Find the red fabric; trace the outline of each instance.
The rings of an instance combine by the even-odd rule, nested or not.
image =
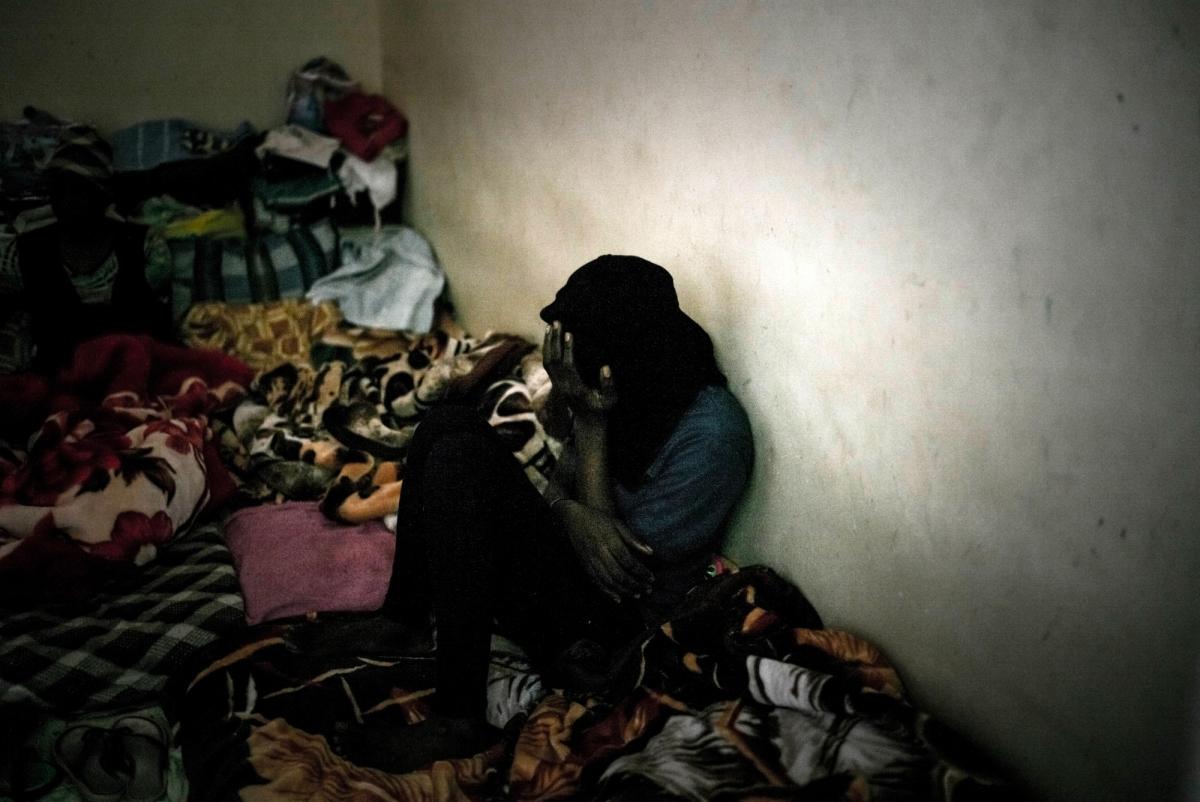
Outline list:
[[[57,375],[50,411],[75,408],[77,404],[93,402],[117,392],[131,392],[142,395],[171,397],[171,407],[177,415],[188,415],[210,410],[213,399],[184,385],[190,379],[199,378],[213,391],[229,381],[247,387],[254,376],[254,371],[238,359],[215,350],[195,349],[161,343],[147,336],[111,335],[84,342],[77,348],[71,364]]]
[[[154,557],[156,550],[208,505],[224,503],[234,492],[234,483],[219,458],[207,422],[207,414],[240,400],[253,377],[253,370],[235,358],[216,352],[168,345],[144,336],[110,335],[79,344],[70,364],[50,380],[30,374],[0,378],[0,402],[8,413],[0,419],[14,445],[30,449],[16,460],[0,457],[0,600],[77,599],[85,596],[105,578]]]
[[[347,150],[367,162],[373,161],[387,145],[406,134],[408,125],[406,118],[383,96],[352,93],[340,99],[326,101],[324,109],[326,127],[330,133],[340,139]]]
[[[35,374],[0,375],[0,407],[8,411],[0,425],[5,436],[16,443],[22,443],[51,413],[77,410],[97,405],[114,392],[129,392],[150,398],[166,397],[174,414],[184,416],[206,413],[223,404],[227,392],[221,392],[222,386],[232,382],[244,389],[253,379],[254,371],[238,359],[218,351],[169,345],[146,336],[108,335],[79,344],[70,364],[50,380]],[[187,381],[198,378],[203,384]]]

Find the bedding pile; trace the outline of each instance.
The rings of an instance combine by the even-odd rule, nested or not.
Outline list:
[[[407,122],[384,98],[368,96],[332,62],[316,59],[295,71],[281,125],[262,133],[247,125],[221,132],[178,118],[147,120],[105,137],[89,126],[28,106],[19,120],[0,123],[0,409],[0,698],[0,798],[71,800],[97,792],[74,787],[87,773],[82,765],[68,765],[34,733],[78,731],[71,718],[102,721],[107,713],[143,708],[151,719],[166,700],[166,680],[190,655],[252,617],[340,608],[304,584],[329,564],[315,559],[287,604],[246,607],[270,597],[246,592],[238,565],[266,567],[267,554],[251,535],[239,541],[239,560],[231,550],[225,520],[237,507],[268,500],[252,493],[263,473],[240,474],[236,455],[221,449],[240,403],[265,385],[254,376],[290,364],[302,372],[340,357],[347,373],[361,372],[363,356],[390,357],[406,352],[449,316],[441,296],[446,281],[427,242],[399,224]],[[355,551],[327,536],[322,556],[345,559],[348,572],[390,560],[395,537],[374,520],[374,548]],[[114,234],[119,250],[66,256],[69,236]],[[368,604],[388,566],[373,565],[353,604]],[[472,340],[453,353],[475,352],[455,379],[485,358],[493,343]],[[379,322],[411,324],[412,330],[377,331]],[[187,786],[171,782],[166,793],[182,800]],[[43,717],[40,727],[17,726]]]
[[[318,800],[361,798],[390,801],[726,799],[935,800],[1009,799],[1011,790],[986,773],[952,733],[910,704],[895,670],[872,645],[845,632],[826,629],[801,592],[761,566],[720,576],[697,588],[675,618],[633,640],[613,671],[613,690],[603,696],[548,688],[509,643],[495,643],[489,680],[488,721],[503,729],[494,746],[469,759],[440,761],[401,776],[347,762],[334,749],[344,726],[405,727],[424,718],[434,669],[431,654],[314,656],[298,647],[308,623],[253,628],[214,646],[179,678],[180,734],[193,800],[267,800],[284,796]]]
[[[544,487],[558,445],[550,443],[533,407],[534,398],[549,381],[530,344],[516,337],[457,338],[438,332],[412,340],[406,348],[388,357],[368,356],[354,361],[330,360],[317,367],[289,361],[259,375],[222,434],[225,462],[238,467],[246,494],[255,499],[321,500],[322,509],[332,518],[347,523],[386,518],[395,513],[403,478],[403,460],[411,437],[423,414],[435,404],[450,401],[474,404],[504,437],[536,485]]]

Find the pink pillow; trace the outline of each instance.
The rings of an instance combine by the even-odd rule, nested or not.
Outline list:
[[[377,520],[351,526],[330,520],[321,513],[316,502],[287,502],[246,508],[233,513],[226,522],[224,536],[231,551],[245,600],[246,617],[249,624],[316,612],[377,610],[382,604],[390,581],[396,536]]]

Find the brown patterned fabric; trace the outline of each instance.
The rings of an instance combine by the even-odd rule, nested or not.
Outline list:
[[[539,359],[525,359],[534,346],[511,335],[488,335],[481,339],[457,339],[438,331],[411,340],[408,349],[387,358],[371,356],[352,362],[329,360],[316,367],[307,362],[285,362],[259,375],[252,385],[250,396],[233,417],[232,426],[219,425],[222,458],[240,477],[242,493],[251,500],[321,500],[321,509],[331,518],[352,524],[380,518],[396,512],[403,479],[403,461],[416,426],[431,406],[448,401],[472,402],[512,449],[535,487],[541,490],[554,463],[553,450],[532,406],[538,388],[548,380]]]
[[[191,802],[265,802],[277,800],[337,802],[368,799],[374,802],[459,802],[495,799],[508,760],[509,740],[498,737],[496,745],[468,759],[436,760],[418,770],[400,775],[350,763],[335,752],[339,729],[337,722],[388,729],[408,726],[427,719],[434,667],[432,653],[421,651],[393,656],[316,653],[305,645],[319,640],[325,619],[281,622],[238,630],[194,657],[189,665],[174,676],[167,691],[178,726],[176,742],[182,749]],[[494,651],[488,701],[505,721],[534,706],[526,685],[504,681],[504,676],[524,677],[530,669],[525,661]]]
[[[519,735],[509,773],[509,785],[512,798],[524,802],[569,798],[580,789],[585,768],[592,765],[602,765],[641,738],[670,711],[656,694],[633,694],[601,719],[584,704],[554,693],[546,697],[529,717]]]
[[[399,775],[354,765],[333,753],[324,737],[293,728],[282,719],[276,718],[252,729],[247,741],[249,749],[248,763],[266,783],[249,785],[239,790],[242,802],[279,802],[284,799],[302,802],[469,802],[470,798],[464,791],[480,787],[488,777],[489,761],[483,754],[472,758],[436,762],[426,770]]]
[[[314,344],[330,357],[347,362],[355,362],[371,357],[386,359],[405,353],[419,340],[424,336],[413,332],[357,326],[344,321],[340,325],[327,327],[314,340]],[[463,335],[458,333],[457,338],[462,339]]]
[[[517,742],[508,780],[511,798],[529,802],[585,797],[592,800],[713,799],[745,800],[795,798],[860,802],[867,799],[976,801],[1004,798],[1012,790],[989,773],[984,760],[955,745],[955,735],[909,703],[897,672],[874,645],[850,633],[821,628],[820,618],[797,589],[766,567],[756,566],[714,579],[696,588],[670,622],[648,631],[630,648],[622,676],[607,700],[548,695],[529,718]]]
[[[910,703],[894,668],[874,645],[849,633],[825,629],[801,592],[767,567],[752,566],[698,585],[668,624],[648,629],[631,643],[626,667],[605,696],[549,690],[538,681],[525,684],[538,694],[512,693],[512,684],[489,682],[489,721],[517,734],[510,753],[494,748],[475,758],[483,763],[436,763],[413,779],[420,789],[435,787],[433,799],[518,800],[522,802],[575,799],[604,802],[797,799],[848,802],[989,802],[1022,799],[961,737]],[[331,800],[369,787],[382,800],[401,799],[399,777],[350,769],[334,759],[320,735],[339,719],[406,727],[422,716],[433,668],[433,656],[399,660],[312,656],[278,628],[250,652],[234,640],[195,676],[182,700],[181,740],[194,802],[215,802],[240,796],[246,802],[294,796]],[[280,724],[261,726],[277,718],[312,735],[293,733]],[[248,796],[248,790],[265,780],[264,796]],[[438,770],[446,781],[434,786]]]
[[[286,362],[308,364],[312,343],[339,325],[341,316],[334,301],[314,304],[300,297],[270,302],[247,304],[230,304],[223,302],[206,302],[193,305],[181,323],[180,334],[189,346],[199,348],[213,348],[234,355],[256,370],[266,371]]]

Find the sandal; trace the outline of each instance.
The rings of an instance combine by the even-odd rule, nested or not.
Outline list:
[[[67,728],[56,740],[54,749],[56,759],[64,772],[76,786],[85,802],[119,802],[124,794],[130,778],[124,768],[125,760],[119,749],[119,743],[104,729],[88,725],[78,725]]]
[[[125,802],[154,802],[165,794],[167,783],[167,769],[168,737],[166,732],[156,720],[136,715],[117,719],[109,736],[118,743],[123,754],[130,776],[124,795]]]

